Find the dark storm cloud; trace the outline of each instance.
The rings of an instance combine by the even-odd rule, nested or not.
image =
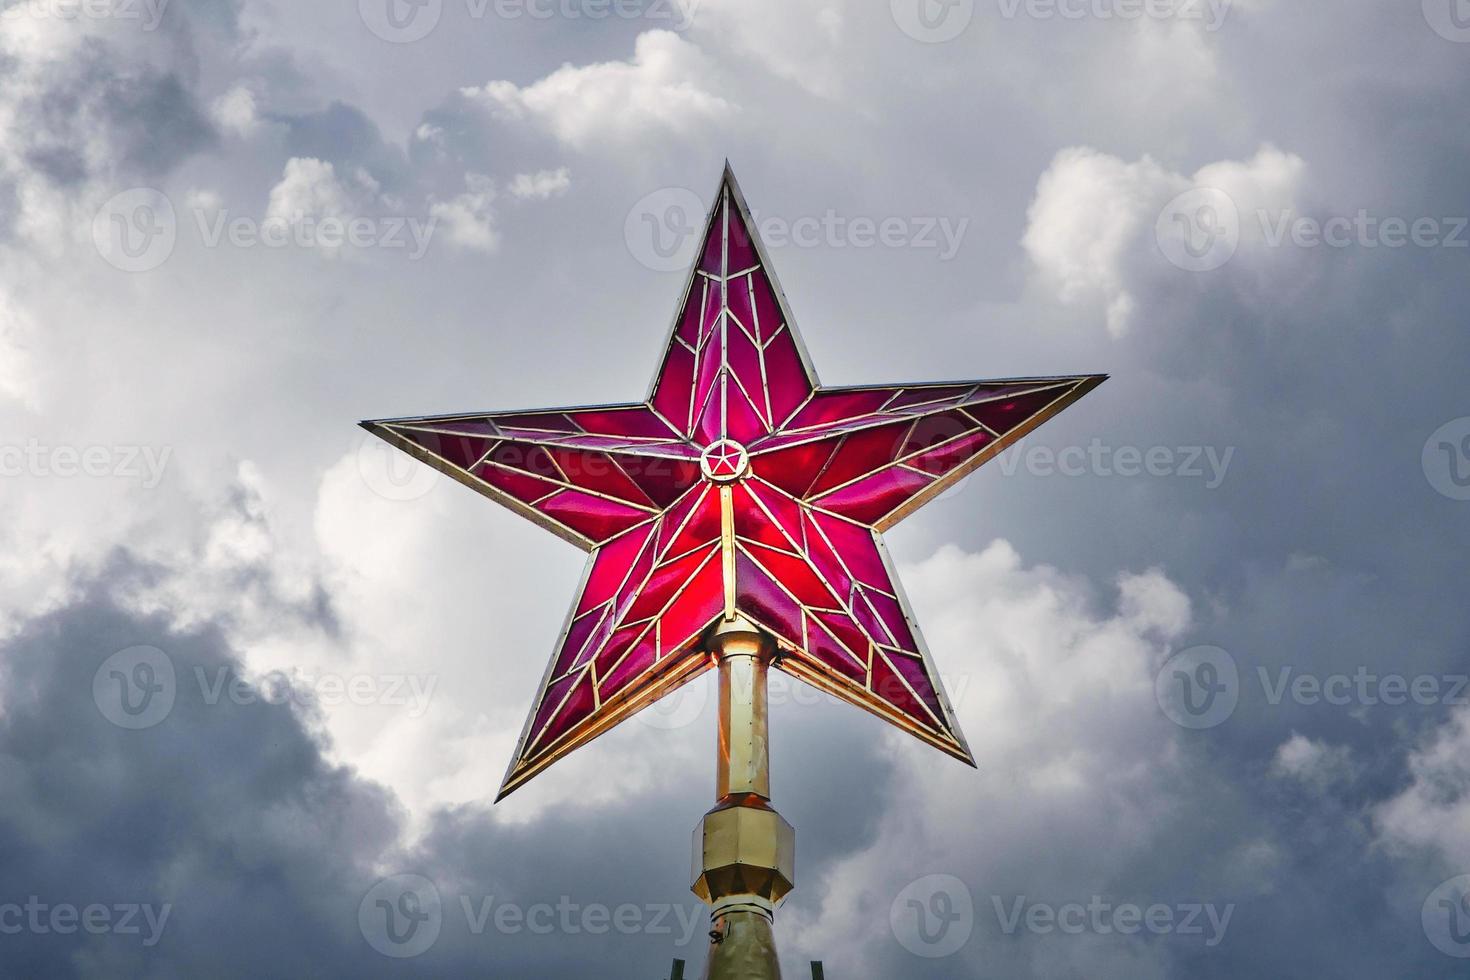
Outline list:
[[[239,676],[240,662],[217,624],[181,631],[162,615],[138,615],[120,606],[114,596],[154,584],[172,571],[123,556],[95,579],[78,582],[76,599],[25,624],[0,652],[0,906],[17,905],[19,912],[0,911],[0,971],[9,976],[112,977],[399,976],[583,976],[590,961],[604,962],[597,975],[649,980],[664,976],[671,958],[700,959],[708,913],[688,890],[687,847],[668,844],[686,840],[704,805],[702,794],[660,792],[597,808],[572,807],[528,825],[503,824],[485,807],[468,807],[436,813],[421,846],[400,849],[403,815],[391,793],[324,759],[325,747],[295,708],[266,700],[208,696],[222,671]],[[438,940],[411,960],[385,957],[371,947],[359,922],[359,907],[380,875],[424,875],[441,896]],[[129,669],[111,675],[112,655],[142,645],[163,651],[173,672],[172,706],[134,731],[114,724],[119,696],[154,712]],[[139,906],[137,932],[56,931],[51,909]],[[843,756],[839,727],[805,724],[791,755]],[[842,797],[856,796],[882,767],[856,757],[832,785]],[[838,845],[862,838],[806,795],[794,813],[834,826]],[[807,872],[817,875],[830,852],[828,840],[805,857]]]
[[[74,59],[46,73],[46,85],[20,105],[21,119],[15,130],[28,144],[26,156],[30,166],[58,184],[73,185],[93,177],[87,144],[102,137],[109,149],[107,164],[132,177],[153,177],[165,174],[187,157],[211,145],[215,137],[211,125],[178,74],[146,66],[120,63],[101,41],[89,40]]]

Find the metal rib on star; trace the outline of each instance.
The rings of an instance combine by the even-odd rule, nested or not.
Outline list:
[[[780,652],[775,667],[863,708],[966,763],[973,761],[880,537],[887,529],[1101,383],[1098,375],[877,387],[821,388],[740,192],[726,168],[645,404],[405,419],[363,424],[402,449],[591,552],[582,584],[556,645],[501,791],[502,798],[561,758],[709,668],[702,638],[716,621],[741,613],[772,635]]]

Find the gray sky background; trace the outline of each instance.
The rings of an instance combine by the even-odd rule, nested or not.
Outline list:
[[[714,716],[701,682],[557,765],[498,807],[489,807],[581,570],[580,554],[529,523],[361,438],[357,419],[642,398],[681,284],[689,236],[729,157],[756,217],[825,384],[1109,372],[1112,381],[887,536],[980,768],[971,772],[863,714],[784,683],[774,691],[775,802],[799,830],[799,883],[777,922],[789,977],[821,958],[832,980],[1462,976],[1470,946],[1470,615],[1463,597],[1470,555],[1470,277],[1470,11],[1461,0],[1154,2],[1095,0],[700,1],[400,0],[3,0],[0,39],[0,974],[23,976],[665,976],[671,958],[703,959],[703,910],[688,891],[688,834],[710,802]],[[430,885],[417,938],[395,944],[379,906]],[[136,715],[118,697],[145,680],[164,688]],[[356,218],[356,243],[331,235]]]

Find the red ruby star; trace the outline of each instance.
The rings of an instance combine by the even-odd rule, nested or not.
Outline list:
[[[399,448],[591,552],[579,596],[571,610],[500,793],[502,798],[555,761],[712,666],[701,637],[718,620],[741,613],[772,634],[781,652],[776,667],[887,719],[956,758],[974,765],[879,535],[1103,381],[1101,375],[873,387],[820,388],[732,173],[727,167],[647,401],[626,405],[374,421],[362,425]]]

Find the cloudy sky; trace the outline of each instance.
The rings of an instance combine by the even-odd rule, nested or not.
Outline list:
[[[1113,380],[887,537],[980,768],[968,770],[866,715],[787,682],[773,689],[774,796],[799,833],[798,885],[776,923],[789,978],[820,958],[830,978],[1461,977],[1470,950],[1470,617],[1463,591],[1470,568],[1470,276],[1470,9],[1460,0],[878,0],[0,0],[0,974],[22,976],[451,976],[664,978],[674,957],[702,961],[703,909],[688,891],[688,835],[711,800],[714,714],[708,685],[695,684],[490,806],[583,564],[577,549],[378,444],[354,427],[358,419],[641,398],[680,289],[696,220],[731,160],[824,383],[1108,373]]]

